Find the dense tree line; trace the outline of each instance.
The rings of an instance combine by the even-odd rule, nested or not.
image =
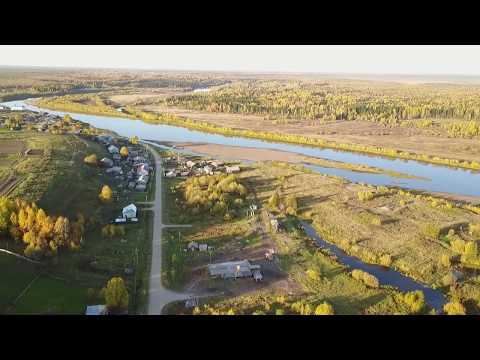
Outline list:
[[[71,222],[67,217],[59,216],[49,216],[44,210],[40,208],[34,203],[28,203],[20,199],[12,200],[5,197],[0,197],[0,232],[8,236],[15,241],[22,242],[26,245],[24,252],[26,256],[38,258],[45,256],[55,256],[59,250],[64,248],[73,250],[77,250],[81,245],[85,228],[85,218],[80,214],[75,222]]]
[[[480,88],[459,86],[405,85],[391,85],[367,83],[275,81],[251,81],[223,87],[213,92],[170,97],[164,100],[165,104],[199,110],[214,112],[257,114],[277,119],[317,120],[322,121],[347,120],[363,120],[379,122],[392,125],[399,125],[403,120],[416,119],[449,119],[480,120]]]

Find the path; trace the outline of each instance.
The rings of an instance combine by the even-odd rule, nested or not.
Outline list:
[[[183,225],[164,225],[162,221],[162,173],[161,169],[162,161],[157,152],[147,145],[147,147],[154,157],[156,173],[155,179],[156,183],[155,201],[151,203],[154,207],[147,209],[153,211],[154,219],[152,245],[152,254],[150,275],[149,284],[148,315],[160,315],[162,310],[165,305],[173,301],[187,299],[191,294],[175,292],[164,287],[161,280],[162,260],[162,229],[168,227],[186,227]]]

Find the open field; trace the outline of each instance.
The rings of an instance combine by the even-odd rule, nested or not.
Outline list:
[[[97,198],[103,184],[108,184],[112,189],[117,190],[118,181],[104,174],[100,168],[90,167],[84,163],[84,157],[95,152],[99,159],[107,154],[104,147],[85,138],[81,138],[74,135],[52,135],[22,131],[8,133],[9,137],[24,140],[31,148],[44,150],[44,155],[27,156],[19,162],[16,171],[25,180],[10,194],[11,198],[18,196],[35,202],[49,214],[67,216],[73,221],[79,212],[85,216],[87,225],[81,248],[77,251],[67,250],[61,251],[54,260],[46,260],[47,267],[35,267],[26,262],[4,254],[0,254],[3,269],[0,283],[5,284],[15,283],[15,286],[2,286],[2,300],[0,312],[17,313],[59,313],[80,314],[84,312],[87,304],[103,303],[98,297],[99,291],[112,276],[120,276],[124,278],[130,294],[129,313],[143,312],[147,299],[149,261],[151,241],[152,218],[148,211],[142,211],[139,216],[139,224],[127,224],[125,235],[112,238],[104,238],[101,233],[101,227],[113,218],[119,215],[123,206],[151,195],[143,194],[118,192],[118,201],[103,203]],[[24,244],[2,239],[1,246],[21,254],[24,248]],[[12,303],[31,281],[36,278],[31,286],[16,303]],[[133,274],[126,275],[124,271],[128,267],[136,269]],[[87,296],[89,290],[94,296]]]

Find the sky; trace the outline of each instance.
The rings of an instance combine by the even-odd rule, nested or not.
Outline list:
[[[176,46],[168,45],[127,46],[109,45],[82,46],[78,45],[32,46],[21,45],[13,46],[0,46],[0,65],[66,67],[177,70],[272,72],[354,73],[375,74],[429,74],[480,75],[480,46],[415,45],[417,46],[383,45],[368,46],[362,45],[328,45],[323,46],[311,45],[306,46],[284,45],[180,45]]]

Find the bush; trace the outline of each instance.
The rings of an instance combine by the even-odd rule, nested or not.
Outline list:
[[[480,223],[470,223],[469,226],[469,231],[470,235],[476,238],[480,237]]]
[[[334,311],[333,306],[326,302],[323,302],[323,303],[317,306],[314,313],[316,315],[334,315]]]
[[[447,315],[466,315],[466,311],[464,307],[461,303],[457,301],[453,301],[444,305],[444,310]]]
[[[425,307],[425,301],[424,294],[422,291],[418,290],[416,291],[406,293],[403,297],[404,301],[409,308],[411,312],[411,313],[415,314],[421,312]]]
[[[426,224],[423,229],[423,232],[426,237],[431,239],[438,240],[438,239],[440,235],[440,227],[435,224],[429,223],[430,224]]]
[[[450,268],[451,266],[451,257],[449,255],[445,254],[443,254],[440,259],[440,263],[443,267]]]
[[[368,201],[373,199],[375,195],[372,191],[366,190],[368,191],[359,191],[357,194],[359,200],[362,201]]]
[[[109,202],[113,199],[112,198],[113,193],[111,189],[108,185],[104,185],[102,188],[101,192],[99,195],[100,200],[104,202]]]
[[[110,238],[112,238],[116,236],[121,236],[125,235],[125,228],[122,226],[112,224],[108,224],[103,227],[101,231],[103,237]]]
[[[388,267],[390,266],[392,262],[392,258],[391,255],[387,254],[385,254],[381,256],[379,260],[381,265],[386,266],[384,267]]]
[[[362,281],[364,284],[368,286],[373,288],[377,288],[379,287],[379,283],[378,279],[374,276],[368,273],[358,269],[354,269],[351,274],[354,279]]]
[[[319,281],[320,279],[320,273],[319,275],[318,271],[312,269],[308,269],[306,272],[308,278],[313,281]]]
[[[89,165],[97,165],[98,162],[96,154],[93,154],[89,155],[84,158],[84,162]]]

